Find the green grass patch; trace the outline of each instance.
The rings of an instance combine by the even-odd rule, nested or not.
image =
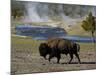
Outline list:
[[[96,43],[80,43],[79,42],[81,51],[95,51],[96,49]]]
[[[46,41],[38,40],[34,40],[31,38],[26,37],[26,38],[14,36],[12,36],[11,39],[11,45],[13,49],[17,49],[18,51],[22,50],[20,51],[28,50],[34,53],[38,53],[38,48],[40,44],[41,43]],[[78,43],[80,44],[80,48],[81,50],[79,51],[91,51],[96,50],[96,44],[92,43]]]
[[[22,37],[12,36],[11,39],[11,44],[12,48],[18,50],[16,51],[22,50],[20,51],[28,50],[32,52],[37,53],[38,51],[38,47],[42,41],[43,43],[44,41],[33,40],[32,38],[27,38],[29,37],[24,38]]]

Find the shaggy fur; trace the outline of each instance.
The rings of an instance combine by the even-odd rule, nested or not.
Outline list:
[[[61,54],[67,54],[65,55],[69,54],[71,58],[69,62],[70,64],[73,58],[74,53],[75,55],[78,59],[79,63],[81,63],[78,53],[80,50],[80,45],[76,43],[66,39],[54,38],[56,39],[48,39],[45,43],[41,43],[39,47],[39,51],[41,56],[43,56],[46,60],[46,55],[50,54],[49,55],[49,62],[51,58],[56,57],[57,57],[57,63],[59,63],[61,56]]]

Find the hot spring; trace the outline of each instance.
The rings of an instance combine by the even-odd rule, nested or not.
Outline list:
[[[25,25],[18,25],[18,27],[17,25],[15,29],[16,31],[16,35],[25,36],[29,36],[36,40],[45,40],[49,38],[53,38],[51,37],[56,38],[62,38],[71,40],[77,42],[88,42],[86,43],[91,42],[93,42],[93,40],[96,41],[96,39],[94,38],[84,36],[70,35],[62,28],[58,27],[44,26],[39,26]]]

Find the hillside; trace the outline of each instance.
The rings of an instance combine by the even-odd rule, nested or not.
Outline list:
[[[11,10],[12,14],[12,25],[11,23],[12,30],[12,34],[13,32],[16,25],[36,25],[40,26],[41,25],[45,26],[60,27],[65,29],[69,34],[70,35],[75,35],[90,36],[90,33],[85,32],[81,27],[80,24],[81,26],[80,22],[90,13],[88,12],[92,12],[93,16],[96,16],[96,11],[95,13],[96,8],[95,6],[83,5],[78,5],[64,4],[50,3],[40,2],[36,2],[20,1],[15,1],[13,0],[11,3],[12,7],[13,6]]]

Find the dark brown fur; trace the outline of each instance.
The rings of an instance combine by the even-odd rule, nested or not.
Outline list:
[[[78,60],[80,64],[80,59],[78,53],[78,52],[80,49],[80,48],[79,44],[76,43],[66,39],[54,38],[56,39],[48,39],[46,43],[41,43],[40,47],[39,48],[40,55],[41,54],[45,53],[43,54],[45,55],[41,55],[45,58],[46,58],[46,55],[49,54],[49,62],[51,58],[56,57],[57,57],[57,63],[59,63],[61,56],[61,52],[63,54],[67,54],[65,55],[69,54],[71,58],[69,62],[70,64],[73,58],[73,54],[75,54],[75,55],[78,59]],[[45,47],[43,48],[42,48],[43,45]],[[43,51],[44,51],[44,52],[43,53]],[[41,46],[41,45],[42,45],[42,46]]]

